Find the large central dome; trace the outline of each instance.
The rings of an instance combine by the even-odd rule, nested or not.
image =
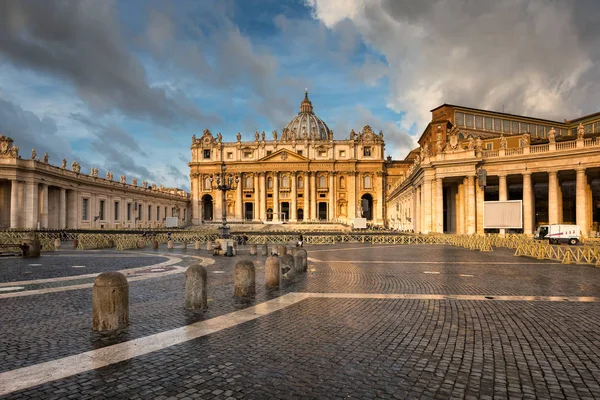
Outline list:
[[[314,114],[312,104],[308,98],[308,91],[305,92],[305,97],[300,106],[300,111],[286,126],[283,130],[281,140],[302,140],[306,139],[323,140],[329,140],[333,139],[333,133],[328,127],[325,122]]]

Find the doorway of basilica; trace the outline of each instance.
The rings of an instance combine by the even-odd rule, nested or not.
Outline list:
[[[369,221],[373,220],[373,197],[369,194],[364,194],[361,198],[362,217]]]
[[[319,202],[318,205],[318,219],[323,221],[328,219],[327,216],[327,203],[325,202]]]
[[[213,197],[207,194],[202,197],[202,217],[203,221],[212,221],[213,219]]]

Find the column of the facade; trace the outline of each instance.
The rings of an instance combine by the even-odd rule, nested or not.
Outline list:
[[[292,173],[290,177],[291,189],[291,200],[289,220],[293,222],[297,222],[297,175],[296,173]]]
[[[41,186],[40,201],[40,208],[41,214],[40,223],[42,228],[48,228],[48,185],[46,184],[42,184]]]
[[[522,196],[523,206],[523,233],[529,235],[533,234],[533,197],[531,175],[530,171],[523,173],[523,192]]]
[[[310,220],[310,203],[311,199],[310,182],[310,172],[305,172],[303,179],[303,194],[304,198],[303,219],[305,221]]]
[[[444,215],[443,211],[444,207],[443,188],[443,179],[439,176],[435,181],[435,221],[436,227],[435,232],[442,233],[444,232]]]
[[[220,190],[217,190],[213,191],[214,195],[213,198],[215,199],[214,216],[214,221],[221,221],[222,219],[224,207],[226,207],[226,204],[224,204],[223,199],[222,193]],[[153,208],[152,206],[151,209]]]
[[[253,179],[254,196],[253,219],[255,221],[260,220],[260,214],[261,194],[259,178],[258,174],[255,173]]]
[[[347,210],[349,222],[352,223],[356,217],[356,210],[357,206],[356,199],[356,175],[353,171],[347,176],[348,204]]]
[[[67,214],[66,199],[66,189],[64,188],[60,188],[59,197],[59,229],[65,229],[67,226]]]
[[[422,233],[427,233],[432,232],[432,180],[425,178],[423,185],[422,198],[423,224]]]
[[[237,185],[236,192],[236,196],[235,219],[240,219],[238,220],[243,221],[245,217],[243,214],[243,188],[245,184],[245,176],[241,173],[239,178],[240,180]]]
[[[13,229],[19,228],[18,221],[19,223],[19,183],[16,179],[11,182],[11,189],[10,212],[10,228]]]
[[[383,211],[385,200],[384,193],[385,195],[385,190],[383,172],[377,172],[376,177],[377,175],[376,184],[377,201],[376,210],[376,217],[375,222],[383,224],[384,220],[383,219],[384,214]]]
[[[504,201],[508,200],[507,191],[507,179],[506,175],[502,175],[504,174],[498,176],[499,180],[499,201]],[[503,227],[499,231],[500,234],[503,235],[507,232],[506,231]]]
[[[419,232],[421,228],[421,215],[422,211],[421,202],[421,187],[420,185],[416,187],[415,194],[414,204],[415,210],[415,215],[413,225],[413,229],[415,233]]]
[[[575,195],[576,203],[576,223],[579,227],[582,236],[589,236],[589,225],[587,221],[588,196],[586,192],[587,181],[585,168],[581,168],[576,170],[576,197]]]
[[[557,171],[548,171],[548,208],[549,224],[555,224],[559,222],[558,219],[558,182]]]
[[[192,176],[191,183],[191,189],[192,211],[192,224],[200,224],[201,222],[200,209],[199,205],[200,201],[200,193],[199,188],[201,179],[200,177]]]
[[[563,217],[563,201],[562,186],[560,182],[560,177],[557,177],[557,219],[558,223],[562,223],[564,222]]]
[[[34,182],[28,182],[26,185],[26,206],[25,210],[26,222],[25,227],[31,229],[37,229],[37,225],[39,216],[39,193],[38,184]]]
[[[261,172],[259,176],[260,185],[259,189],[260,193],[260,212],[259,217],[262,221],[266,221],[266,206],[267,202],[266,183],[266,173],[262,172]]]
[[[311,202],[310,212],[311,220],[316,220],[317,218],[317,206],[316,183],[316,172],[312,172],[310,176],[310,204]]]
[[[475,199],[475,176],[467,176],[466,199],[467,204],[466,227],[466,233],[470,235],[476,233],[476,222]]]
[[[480,184],[481,182],[477,178],[475,183],[476,203],[476,211],[475,209],[476,217],[476,230],[477,234],[483,235],[484,233],[483,217],[484,199],[485,192],[484,187]]]
[[[280,208],[279,205],[279,182],[280,176],[278,172],[273,173],[273,221],[278,221],[280,220],[279,213]]]
[[[465,234],[464,227],[464,183],[459,183],[457,188],[456,199],[456,217],[457,215],[456,222],[456,234]]]
[[[331,172],[329,176],[329,202],[328,219],[332,222],[335,218],[335,173]]]

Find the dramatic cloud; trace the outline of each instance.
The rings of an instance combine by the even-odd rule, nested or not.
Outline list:
[[[150,85],[143,65],[127,46],[127,38],[121,34],[120,23],[114,4],[110,1],[25,1],[0,1],[0,53],[16,65],[53,75],[74,85],[82,99],[94,110],[102,112],[118,111],[133,118],[150,120],[163,125],[181,124],[192,121],[203,125],[206,121],[216,121],[214,117],[207,118],[184,94]]]
[[[485,0],[477,1],[449,0],[414,1],[410,0],[304,0],[313,9],[313,16],[331,28],[350,20],[361,33],[365,41],[385,57],[390,88],[388,106],[397,112],[406,112],[402,125],[406,130],[416,124],[418,132],[430,119],[429,110],[443,103],[452,103],[561,120],[596,111],[600,100],[600,90],[598,78],[600,71],[600,7],[597,1]],[[374,76],[382,76],[383,72],[377,67]],[[363,69],[368,70],[373,66],[367,64]]]

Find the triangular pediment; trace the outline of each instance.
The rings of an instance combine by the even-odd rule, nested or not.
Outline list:
[[[277,163],[286,162],[306,162],[310,161],[308,158],[286,149],[281,149],[273,153],[258,160],[258,161],[263,162],[279,162]]]

